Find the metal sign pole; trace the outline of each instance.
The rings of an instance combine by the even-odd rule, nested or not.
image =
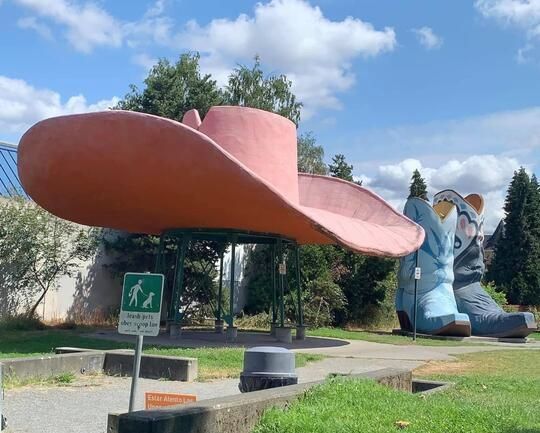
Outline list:
[[[418,281],[421,277],[421,270],[418,266],[418,252],[417,250],[415,257],[415,264],[414,287],[414,307],[413,330],[413,341],[416,341],[417,327],[417,291]]]
[[[134,409],[137,392],[138,381],[139,377],[141,360],[141,356],[143,345],[143,335],[137,335],[137,344],[134,355],[133,363],[133,367],[131,387],[129,405],[129,412],[135,411]]]
[[[142,331],[137,333],[137,343],[134,354],[133,361],[132,379],[130,392],[129,405],[129,413],[134,411],[138,385],[144,337]],[[159,294],[159,311],[155,313],[157,322],[154,331],[147,335],[159,335],[159,323],[161,314],[164,280],[164,276],[155,274],[153,276],[157,276],[161,277],[161,286]],[[139,291],[131,292],[137,287],[144,294],[140,284],[144,284],[143,278],[147,276],[150,277],[150,271],[143,274],[138,274],[138,282],[135,286],[131,288],[130,297],[131,295],[136,307],[138,306],[137,297]],[[155,273],[159,272],[161,265],[161,261],[164,249],[164,242],[165,238],[163,234],[160,237],[155,266]],[[152,309],[154,293],[153,291],[151,295],[148,290],[147,298],[141,307],[147,311]],[[124,298],[124,292],[127,287],[123,287],[123,291],[122,298]],[[125,307],[122,303],[121,310]],[[126,333],[121,331],[119,326],[120,333]],[[145,310],[139,310],[141,313]],[[129,304],[131,307],[132,300]],[[136,327],[139,329],[140,324]],[[132,331],[127,333],[132,334]]]
[[[4,429],[4,425],[3,406],[4,391],[3,386],[3,376],[2,365],[0,362],[0,431]]]

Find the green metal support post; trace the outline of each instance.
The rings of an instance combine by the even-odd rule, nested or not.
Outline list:
[[[298,310],[298,324],[301,328],[303,325],[303,318],[302,297],[301,280],[300,263],[300,259],[299,248],[296,244],[295,251],[295,258],[297,285]]]
[[[161,233],[160,237],[157,254],[156,259],[154,272],[156,273],[160,273],[162,266],[163,253],[164,251],[165,235]]]
[[[223,320],[222,319],[222,300],[223,292],[222,294],[223,282],[223,269],[224,251],[222,250],[220,254],[220,265],[219,276],[218,297],[218,301],[216,319],[219,321]]]
[[[274,325],[277,321],[277,308],[276,310],[277,302],[276,279],[276,246],[274,243],[271,247],[271,275],[272,297],[272,322]]]
[[[189,245],[191,236],[189,235],[183,235],[180,240],[179,244],[180,251],[176,267],[176,273],[175,284],[173,288],[173,296],[171,304],[172,304],[171,319],[175,324],[179,324],[182,318],[179,312],[179,302],[183,292],[184,266],[187,249]]]
[[[285,320],[284,313],[284,277],[283,273],[279,272],[279,280],[280,302],[280,325],[283,329]],[[281,239],[278,239],[278,247],[279,265],[281,266],[283,263],[284,254],[283,253],[283,247]]]
[[[236,242],[237,238],[234,234],[231,239],[231,264],[230,271],[231,269],[230,282],[230,304],[229,308],[230,316],[230,321],[229,326],[232,328],[234,324],[234,296],[235,274],[235,256]]]

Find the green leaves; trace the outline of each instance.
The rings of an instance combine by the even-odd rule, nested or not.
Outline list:
[[[293,122],[298,126],[300,118],[302,104],[296,100],[296,97],[292,91],[292,82],[284,75],[273,75],[265,76],[260,63],[260,58],[256,55],[253,67],[251,69],[243,65],[238,66],[229,77],[228,84],[225,89],[224,94],[224,100],[226,104],[231,105],[251,107],[273,112],[287,118]]]
[[[0,298],[5,301],[0,304],[0,315],[12,315],[22,310],[27,310],[29,316],[33,315],[38,305],[49,290],[57,287],[58,279],[64,276],[72,276],[81,260],[86,260],[96,253],[98,240],[95,231],[58,218],[33,203],[20,198],[13,198],[3,202],[0,206],[0,217],[3,223],[0,233]]]
[[[523,167],[516,171],[509,186],[505,202],[505,211],[504,230],[495,247],[495,255],[489,269],[486,277],[506,292],[509,302],[515,304],[535,305],[540,304],[540,194],[538,182],[535,176],[530,177]]]

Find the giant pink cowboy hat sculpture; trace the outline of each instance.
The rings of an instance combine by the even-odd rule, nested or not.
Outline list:
[[[377,195],[358,185],[331,177],[297,173],[297,141],[295,124],[278,115],[252,108],[222,106],[211,108],[202,122],[196,109],[186,113],[182,123],[155,116],[125,111],[112,111],[57,117],[39,122],[24,134],[19,146],[18,171],[25,190],[37,203],[57,216],[85,225],[108,227],[138,233],[159,234],[171,228],[233,229],[281,235],[302,244],[339,244],[353,251],[371,255],[397,257],[416,251],[425,239],[423,229],[396,211]]]

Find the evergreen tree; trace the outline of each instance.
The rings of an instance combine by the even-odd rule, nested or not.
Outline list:
[[[540,300],[540,195],[538,183],[535,175],[531,179],[523,167],[515,172],[508,190],[504,208],[506,216],[504,222],[504,232],[495,247],[495,256],[486,277],[490,281],[494,281],[497,286],[506,292],[509,302],[513,304],[537,304]]]
[[[331,165],[329,163],[329,170],[330,176],[335,177],[352,182],[354,181],[352,172],[353,170],[353,166],[348,164],[343,154],[337,154],[333,157]]]
[[[410,191],[409,198],[414,197],[418,197],[427,200],[427,186],[425,181],[422,177],[418,169],[415,169],[412,175],[411,179],[411,183],[409,189]]]
[[[527,201],[525,205],[526,221],[526,230],[524,234],[525,252],[523,276],[525,283],[519,292],[519,303],[525,305],[540,305],[540,194],[538,181],[535,175],[533,174],[530,182]]]

